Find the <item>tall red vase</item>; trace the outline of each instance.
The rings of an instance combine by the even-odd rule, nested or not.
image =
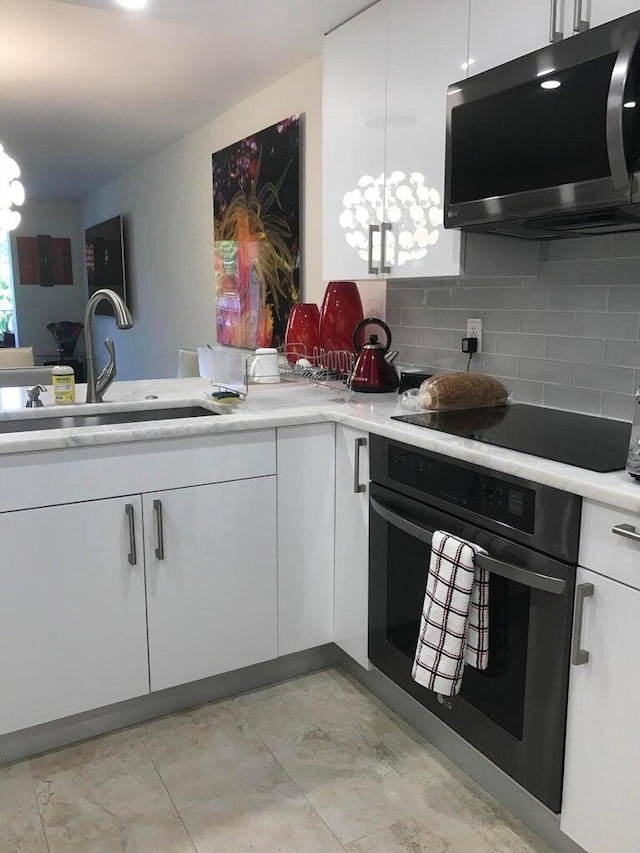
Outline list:
[[[363,319],[363,309],[359,293],[355,282],[349,281],[330,281],[326,289],[320,313],[320,346],[327,351],[342,351],[355,352],[352,338],[354,329]]]
[[[319,328],[320,316],[318,306],[314,303],[296,303],[292,308],[289,317],[285,335],[285,343],[287,351],[287,358],[290,364],[295,364],[299,358],[306,358],[313,362],[314,349],[319,349],[320,345],[319,334]]]

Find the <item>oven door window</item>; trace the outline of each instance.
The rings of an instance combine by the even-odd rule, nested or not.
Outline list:
[[[522,739],[529,622],[530,592],[527,587],[492,574],[490,578],[489,613],[489,667],[482,671],[466,665],[460,696],[517,739]],[[412,661],[415,655],[431,551],[429,546],[389,524],[388,529],[387,615],[386,622],[387,641]]]

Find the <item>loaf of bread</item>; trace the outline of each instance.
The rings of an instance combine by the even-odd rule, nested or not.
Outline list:
[[[504,405],[509,402],[509,392],[502,382],[490,376],[476,373],[457,372],[434,376],[422,383],[419,395],[419,401],[422,408],[426,410],[436,411],[455,410]]]

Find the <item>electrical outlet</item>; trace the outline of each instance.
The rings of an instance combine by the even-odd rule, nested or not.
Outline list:
[[[477,351],[478,353],[482,352],[483,319],[467,319],[467,337],[474,337],[478,340]]]

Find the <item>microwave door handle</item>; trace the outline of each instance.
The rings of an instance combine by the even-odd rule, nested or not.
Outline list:
[[[620,190],[629,184],[630,178],[624,150],[623,120],[624,94],[635,50],[640,38],[640,33],[630,32],[624,38],[612,72],[607,101],[606,135],[609,164],[614,186]]]
[[[529,571],[485,555],[477,555],[476,560],[478,566],[500,576],[534,589],[558,595],[562,595],[567,585],[564,580],[539,573]],[[433,532],[402,517],[387,508],[373,498],[370,498],[370,505],[374,512],[390,524],[426,544],[431,545],[433,537]]]

